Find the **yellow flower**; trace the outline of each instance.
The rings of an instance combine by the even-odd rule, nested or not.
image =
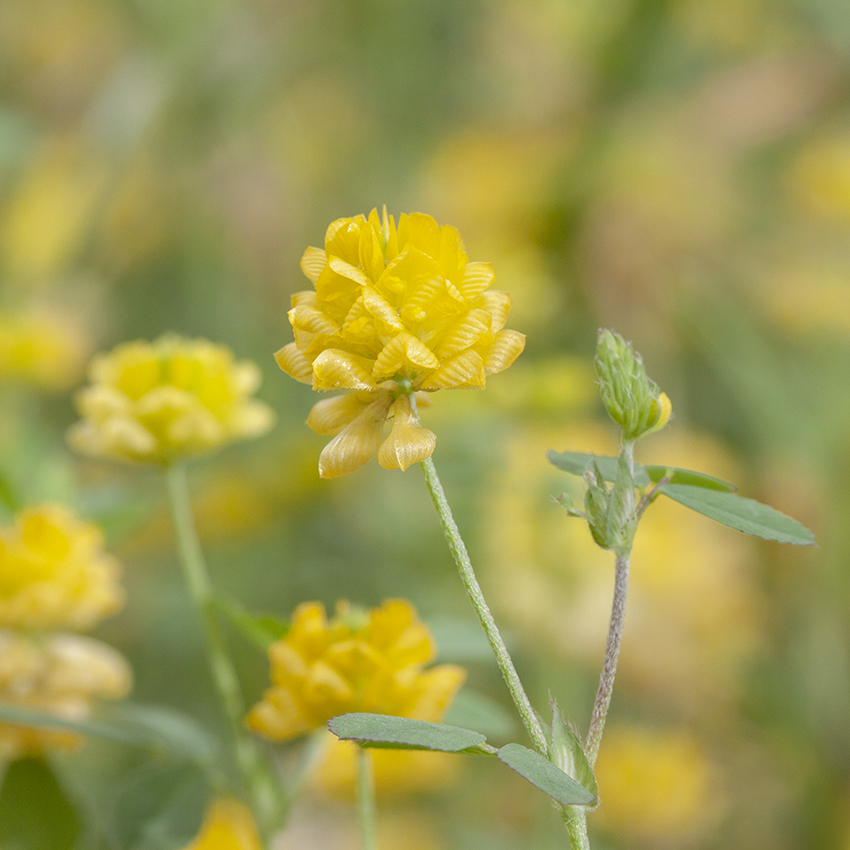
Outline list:
[[[275,741],[284,741],[322,727],[332,717],[349,712],[370,712],[435,721],[441,718],[465,678],[465,670],[452,665],[440,665],[424,671],[423,667],[436,656],[435,646],[427,627],[419,621],[412,605],[405,600],[389,600],[366,613],[350,608],[346,602],[338,603],[335,617],[328,622],[323,604],[316,602],[304,603],[295,610],[288,635],[270,648],[272,687],[265,692],[263,699],[248,715],[247,723],[252,730]]]
[[[320,390],[345,389],[355,392],[317,403],[307,422],[315,432],[335,436],[320,455],[320,476],[332,478],[355,471],[375,456],[386,469],[403,469],[432,455],[437,437],[420,425],[415,407],[424,393],[445,388],[484,388],[486,376],[507,369],[524,348],[525,335],[504,328],[510,306],[509,294],[488,289],[495,276],[489,263],[469,262],[457,231],[421,213],[401,214],[398,225],[384,212],[382,221],[374,209],[366,219],[363,215],[333,221],[326,234],[325,249],[308,248],[300,263],[315,289],[294,294],[289,315],[296,340],[275,353],[278,364],[287,374]],[[386,419],[394,419],[389,438],[382,438]]]
[[[83,720],[89,715],[93,700],[98,698],[119,699],[129,692],[132,680],[130,669],[123,657],[111,647],[90,638],[68,634],[53,634],[37,639],[6,630],[0,632],[0,703],[51,714],[64,719],[75,721]],[[9,723],[0,723],[0,759],[10,759],[29,754],[37,754],[51,748],[72,749],[81,742],[77,733],[19,726]]]
[[[635,841],[650,843],[654,846],[679,847],[704,831],[716,818],[722,806],[714,783],[714,769],[699,743],[690,732],[670,730],[662,731],[616,727],[606,731],[595,770],[602,802],[600,816],[607,827]]]
[[[227,797],[220,797],[213,800],[207,811],[203,824],[197,836],[184,850],[262,850],[262,843],[250,810],[235,798]]]
[[[70,445],[82,453],[127,461],[165,464],[215,449],[231,441],[258,436],[270,428],[274,420],[273,411],[263,403],[249,398],[260,383],[260,373],[255,364],[248,361],[234,362],[233,354],[227,347],[202,340],[190,340],[168,334],[151,343],[140,341],[120,345],[108,354],[96,357],[90,367],[91,385],[78,394],[77,407],[83,418],[68,431]]]
[[[95,525],[77,519],[65,508],[54,504],[30,507],[19,514],[13,527],[0,529],[0,627],[39,629],[55,628],[86,629],[123,606],[124,594],[119,583],[120,570],[117,561],[103,550],[103,535]]]
[[[27,314],[0,316],[0,378],[28,381],[41,386],[59,389],[67,387],[77,380],[86,354],[87,340],[79,328],[57,316],[34,312]]]

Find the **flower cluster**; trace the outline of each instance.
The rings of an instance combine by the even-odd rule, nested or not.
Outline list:
[[[99,698],[117,699],[127,695],[133,678],[127,663],[118,652],[96,640],[72,634],[26,635],[3,629],[0,633],[0,702],[8,705],[51,714],[62,719],[77,721],[88,717],[92,700]],[[72,748],[80,742],[78,733],[0,723],[0,759],[8,760],[29,754],[37,754],[48,748]]]
[[[46,388],[61,389],[72,385],[78,378],[86,355],[87,341],[83,333],[72,323],[57,316],[44,313],[30,312],[13,315],[0,315],[0,379],[5,379],[29,382]]]
[[[86,630],[104,617],[117,611],[123,604],[124,594],[119,582],[120,572],[118,562],[104,551],[102,534],[96,525],[79,520],[66,509],[57,505],[42,505],[26,509],[19,514],[14,525],[0,530],[0,628]]]
[[[208,807],[200,830],[195,838],[182,850],[261,850],[262,843],[250,810],[235,797],[215,797]]]
[[[524,348],[525,335],[504,328],[511,303],[509,294],[488,289],[495,276],[490,263],[469,262],[457,231],[421,213],[401,214],[399,221],[373,210],[370,215],[339,219],[328,227],[324,249],[308,248],[300,265],[316,289],[294,294],[289,317],[296,339],[275,354],[278,364],[287,374],[320,390],[346,389],[354,392],[317,403],[307,421],[315,432],[335,436],[320,455],[320,475],[329,479],[355,471],[376,455],[382,467],[404,469],[431,456],[437,437],[419,423],[416,406],[423,393],[446,388],[484,387],[487,376],[507,369]],[[389,417],[394,421],[389,437],[383,438],[383,425]]]
[[[100,619],[117,611],[123,604],[124,594],[119,582],[120,572],[118,562],[104,551],[102,533],[95,525],[79,520],[69,510],[55,504],[29,507],[18,514],[13,526],[0,529],[0,702],[74,721],[85,719],[95,698],[117,699],[128,694],[132,677],[126,661],[115,650],[93,639],[53,630],[82,630],[94,626]],[[67,748],[79,743],[78,734],[0,723],[0,760],[36,753],[51,747]]]
[[[259,385],[260,373],[255,364],[247,361],[235,362],[231,351],[227,347],[202,340],[190,340],[168,335],[151,343],[140,341],[121,344],[108,354],[96,357],[90,368],[91,385],[78,393],[77,404],[82,420],[70,428],[68,439],[74,448],[85,454],[115,458],[123,461],[168,464],[186,457],[215,449],[229,442],[262,434],[273,425],[273,411],[262,402],[249,398]]]
[[[301,604],[295,612],[287,636],[270,647],[272,686],[246,719],[251,730],[276,741],[284,741],[322,727],[332,717],[349,712],[370,712],[435,721],[440,719],[465,678],[465,670],[452,665],[441,665],[425,670],[424,666],[435,657],[435,647],[428,629],[419,621],[412,605],[405,600],[389,600],[367,613],[351,608],[344,602],[338,603],[335,617],[328,621],[324,607],[318,602]]]

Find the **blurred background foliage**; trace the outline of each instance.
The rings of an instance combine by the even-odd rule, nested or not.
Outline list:
[[[181,587],[160,475],[72,457],[62,442],[90,353],[170,330],[225,343],[263,369],[261,394],[280,418],[272,435],[195,464],[191,471],[198,520],[216,585],[253,611],[285,616],[302,600],[348,598],[367,607],[393,596],[409,597],[432,626],[444,659],[468,666],[471,688],[506,708],[510,704],[464,598],[418,471],[391,474],[373,465],[341,481],[319,481],[315,463],[325,441],[303,426],[314,395],[276,369],[271,353],[291,340],[289,296],[306,286],[297,264],[307,245],[321,245],[328,222],[386,204],[391,213],[420,210],[460,229],[471,259],[493,261],[499,287],[514,296],[510,325],[528,334],[527,352],[483,392],[440,394],[425,419],[438,436],[436,460],[481,577],[539,708],[551,693],[575,722],[586,724],[603,650],[612,579],[610,561],[550,498],[572,485],[546,462],[546,449],[606,451],[613,435],[596,400],[591,360],[597,326],[613,326],[641,350],[650,373],[672,397],[676,421],[641,447],[641,460],[695,467],[743,483],[742,492],[795,515],[817,532],[819,548],[803,551],[752,541],[671,504],[653,506],[638,535],[620,677],[598,767],[603,806],[591,820],[594,848],[850,849],[850,81],[850,19],[841,0],[190,0],[3,0],[0,4],[0,492],[6,514],[34,500],[60,500],[101,523],[124,567],[129,604],[96,632],[127,655],[136,673],[133,700],[186,710],[212,727],[219,721],[196,622]],[[454,760],[440,783],[385,799],[379,810],[383,846],[419,850],[565,846],[562,828],[545,801],[488,762]],[[0,801],[2,847],[95,847],[96,817],[137,796],[145,766],[120,744],[95,740],[76,753],[11,768]],[[349,803],[326,802],[316,789],[297,807],[280,848],[357,847]],[[264,656],[234,632],[230,636],[250,703],[268,680]]]

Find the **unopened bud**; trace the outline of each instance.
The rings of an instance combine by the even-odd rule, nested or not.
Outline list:
[[[604,329],[599,332],[595,362],[603,404],[611,417],[622,428],[624,440],[633,440],[662,427],[668,422],[672,411],[671,401],[647,375],[641,356],[617,333]]]

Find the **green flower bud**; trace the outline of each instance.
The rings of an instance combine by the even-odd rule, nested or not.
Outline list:
[[[634,440],[666,425],[672,412],[672,406],[669,399],[647,375],[641,356],[617,333],[603,329],[599,332],[595,362],[603,404],[611,417],[622,429],[624,440]]]

